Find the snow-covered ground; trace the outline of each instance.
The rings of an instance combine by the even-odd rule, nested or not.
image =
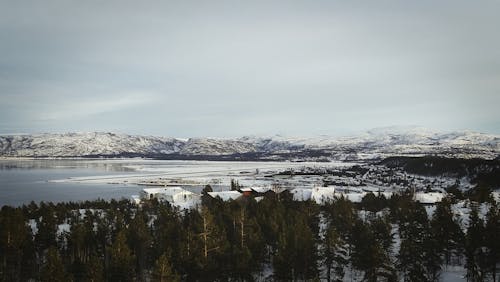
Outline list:
[[[166,137],[144,136],[120,134],[104,132],[94,132],[55,134],[16,135],[0,136],[0,157],[75,157],[107,155],[145,156],[163,154],[176,154],[184,156],[215,156],[254,153],[264,153],[272,157],[280,157],[279,153],[304,152],[311,150],[327,151],[331,153],[329,158],[338,160],[353,159],[364,159],[381,158],[396,155],[414,155],[434,154],[468,158],[475,157],[488,158],[492,159],[498,156],[500,152],[500,136],[467,131],[453,132],[441,132],[420,128],[388,128],[373,130],[353,136],[340,137],[326,136],[303,137],[267,136],[249,136],[237,138],[193,138],[185,139]],[[308,156],[300,155],[301,160],[308,160]]]
[[[197,185],[216,184],[229,185],[231,179],[237,179],[240,184],[249,186],[262,184],[265,185],[272,183],[273,179],[266,177],[277,172],[293,168],[309,167],[334,168],[351,166],[356,163],[340,162],[330,162],[326,163],[308,162],[230,162],[204,161],[160,161],[150,162],[146,161],[142,163],[136,161],[133,165],[127,164],[122,167],[135,171],[129,174],[95,176],[75,177],[50,180],[52,182],[96,183],[127,184],[134,184],[152,186],[158,185],[162,186],[167,185]]]

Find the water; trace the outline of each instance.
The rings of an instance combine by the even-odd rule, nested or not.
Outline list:
[[[100,198],[108,200],[125,198],[129,199],[131,195],[137,194],[145,187],[132,184],[109,184],[109,182],[122,183],[127,179],[133,179],[129,183],[140,178],[180,178],[194,181],[201,184],[216,179],[220,185],[216,184],[212,185],[215,191],[227,189],[231,179],[237,179],[242,185],[269,184],[273,180],[261,175],[255,177],[255,171],[265,171],[270,173],[291,167],[304,166],[340,166],[349,165],[345,163],[298,163],[276,162],[225,162],[203,161],[174,161],[130,159],[104,160],[100,159],[88,160],[46,160],[40,159],[32,160],[26,159],[0,160],[0,206],[7,205],[17,206],[32,202],[49,201],[53,202],[93,200]],[[204,185],[192,186],[192,185],[184,188],[193,192],[199,193]],[[77,181],[53,181],[56,180],[66,180],[72,178]],[[120,181],[112,181],[113,177]]]
[[[65,201],[72,201],[91,200],[100,198],[105,199],[112,199],[129,198],[131,195],[136,194],[142,189],[138,186],[132,185],[94,184],[70,183],[55,183],[47,181],[75,177],[94,176],[137,173],[126,167],[124,162],[93,160],[0,160],[0,206],[7,205],[17,206],[31,202],[48,201],[56,202]]]

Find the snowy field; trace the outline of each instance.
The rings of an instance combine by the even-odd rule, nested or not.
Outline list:
[[[274,178],[269,178],[270,175],[293,168],[310,167],[326,168],[352,166],[356,163],[338,162],[236,162],[198,161],[136,161],[132,162],[114,163],[131,172],[124,174],[102,175],[64,178],[60,179],[53,179],[49,182],[60,183],[83,183],[116,184],[131,184],[151,186],[177,185],[186,186],[203,186],[207,184],[229,186],[232,178],[242,185],[260,185],[271,184],[277,180]],[[279,180],[286,185],[287,176]]]
[[[270,185],[278,183],[283,186],[287,185],[291,187],[296,185],[311,186],[315,183],[321,183],[321,177],[302,177],[298,178],[284,177],[268,177],[280,171],[307,166],[318,167],[335,167],[350,166],[354,163],[334,162],[325,163],[303,162],[226,162],[204,161],[178,161],[135,159],[0,159],[0,205],[11,205],[15,206],[34,202],[45,201],[59,202],[64,201],[77,201],[101,199],[115,199],[128,198],[132,195],[138,194],[144,186],[163,186],[167,185],[180,186],[192,192],[199,193],[206,184],[210,184],[216,191],[227,190],[232,179],[238,181],[240,185]]]

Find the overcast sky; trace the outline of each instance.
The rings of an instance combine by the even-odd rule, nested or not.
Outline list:
[[[500,1],[234,1],[109,1],[37,1],[18,1],[0,0],[0,133],[66,132],[75,131],[113,131],[126,133],[183,137],[200,136],[237,136],[254,134],[317,135],[343,135],[372,128],[396,125],[416,125],[441,130],[471,130],[499,134],[500,127]]]

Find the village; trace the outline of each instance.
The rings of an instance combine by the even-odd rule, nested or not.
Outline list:
[[[441,201],[447,194],[446,190],[451,187],[458,186],[463,190],[470,186],[466,179],[457,179],[446,177],[428,177],[408,174],[403,171],[378,165],[357,166],[340,168],[316,167],[297,167],[279,171],[257,171],[252,174],[246,173],[238,175],[230,175],[231,185],[222,185],[229,178],[219,179],[204,179],[211,190],[202,192],[201,188],[195,189],[192,183],[202,184],[191,179],[168,181],[164,179],[140,183],[145,187],[139,195],[132,196],[131,201],[139,205],[147,200],[156,199],[161,202],[167,202],[171,205],[183,209],[197,208],[201,203],[201,198],[204,193],[213,198],[225,201],[236,201],[247,198],[252,198],[259,202],[267,195],[280,194],[286,191],[292,195],[292,199],[296,201],[313,201],[320,205],[343,198],[355,203],[361,202],[364,197],[372,192],[375,196],[383,196],[388,199],[394,195],[409,189],[413,194],[414,201],[424,204],[434,204]],[[213,192],[212,186],[217,187]]]

